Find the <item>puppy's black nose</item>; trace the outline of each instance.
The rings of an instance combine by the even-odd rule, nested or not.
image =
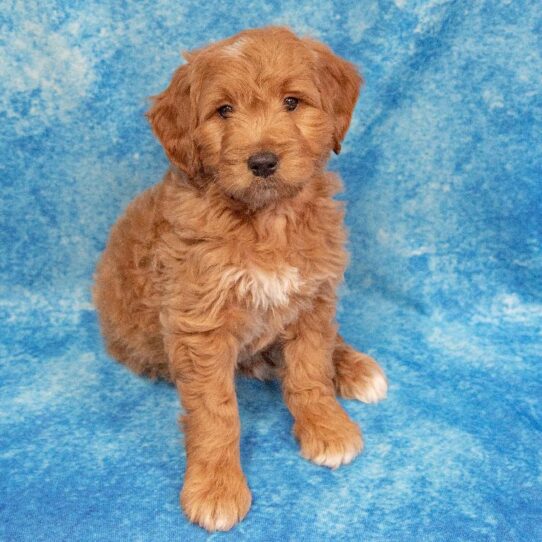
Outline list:
[[[276,171],[278,164],[278,158],[273,152],[261,152],[251,156],[248,160],[248,166],[256,177],[267,177]]]

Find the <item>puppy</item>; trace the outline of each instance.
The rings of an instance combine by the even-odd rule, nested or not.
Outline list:
[[[162,181],[135,198],[113,229],[96,271],[94,298],[109,353],[138,373],[170,380],[176,385],[185,414],[182,420],[185,435],[187,466],[180,500],[188,519],[210,530],[228,530],[248,513],[252,498],[240,462],[240,428],[234,380],[237,369],[261,378],[277,376],[281,380],[284,399],[294,419],[294,431],[303,457],[332,469],[350,462],[363,449],[361,431],[338,403],[336,395],[372,403],[386,396],[387,386],[385,375],[373,359],[354,350],[341,339],[335,323],[336,289],[342,279],[347,259],[342,205],[331,197],[341,186],[336,176],[323,170],[331,151],[339,152],[359,93],[361,78],[354,66],[317,41],[299,38],[285,28],[272,27],[248,31],[185,55],[187,62],[176,71],[167,89],[156,97],[147,116],[172,165]]]

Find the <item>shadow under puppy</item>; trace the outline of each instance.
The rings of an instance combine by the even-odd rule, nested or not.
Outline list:
[[[363,448],[361,433],[337,401],[336,395],[372,403],[386,396],[386,378],[374,360],[344,344],[335,324],[336,288],[341,281],[347,260],[342,205],[331,197],[341,186],[336,176],[323,170],[331,150],[338,153],[359,93],[361,79],[354,66],[317,41],[299,38],[286,28],[271,27],[247,31],[186,55],[188,63],[177,69],[167,90],[155,97],[148,118],[172,165],[162,181],[137,197],[115,225],[97,268],[94,298],[109,353],[138,373],[172,380],[177,386],[185,413],[183,418],[187,463],[180,503],[189,519],[209,530],[227,530],[247,514],[252,498],[240,464],[240,429],[234,380],[238,368],[261,378],[279,376],[285,401],[295,421],[294,432],[305,458],[331,468],[350,462]]]

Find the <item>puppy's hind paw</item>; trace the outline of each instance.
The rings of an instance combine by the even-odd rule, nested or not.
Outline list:
[[[374,359],[367,355],[359,352],[344,344],[337,347],[333,355],[333,359],[335,366],[335,376],[334,381],[336,390],[339,396],[348,399],[355,399],[367,403],[375,403],[386,398],[388,387],[387,379],[383,371]]]

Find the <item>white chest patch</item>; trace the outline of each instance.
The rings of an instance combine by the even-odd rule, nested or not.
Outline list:
[[[266,310],[270,308],[287,304],[291,295],[299,291],[302,282],[297,267],[286,266],[274,271],[269,271],[257,267],[237,268],[230,268],[224,273],[222,281],[224,286],[228,288],[234,288],[240,300],[246,299],[255,308]]]

